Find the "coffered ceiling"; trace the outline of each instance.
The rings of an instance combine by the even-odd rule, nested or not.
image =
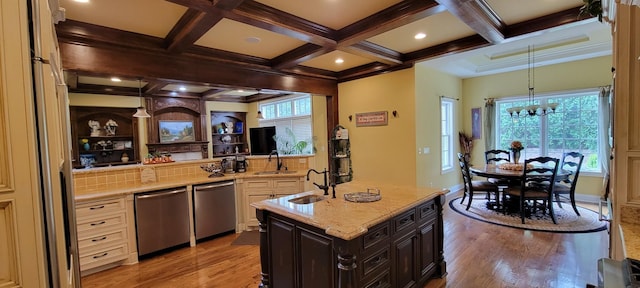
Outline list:
[[[527,46],[533,44],[539,46],[540,64],[610,54],[610,40],[607,26],[589,17],[578,16],[582,0],[306,0],[89,0],[85,3],[68,0],[60,0],[60,6],[65,9],[66,20],[56,25],[63,61],[71,92],[129,95],[137,95],[139,83],[147,95],[169,96],[178,94],[215,100],[248,102],[286,95],[290,89],[285,83],[271,84],[268,77],[275,75],[285,80],[291,76],[306,82],[337,83],[410,67],[417,63],[422,63],[462,77],[493,73],[519,68],[525,63]],[[266,75],[263,79],[251,79],[254,73],[237,73],[228,67],[238,67]],[[108,80],[116,75],[125,81],[117,83]],[[421,39],[413,38],[418,32],[427,35]],[[298,85],[290,88],[308,93]],[[203,65],[190,65],[194,60]],[[136,68],[143,65],[149,69]]]

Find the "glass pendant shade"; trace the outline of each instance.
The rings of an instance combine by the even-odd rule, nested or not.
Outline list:
[[[260,119],[264,119],[263,115],[262,115],[261,111],[258,111],[257,113],[257,117],[255,118]]]

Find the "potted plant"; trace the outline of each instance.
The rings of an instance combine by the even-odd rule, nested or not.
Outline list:
[[[603,12],[602,5],[602,1],[600,0],[583,0],[584,4],[580,9],[580,11],[579,15],[581,16],[586,14],[591,16],[598,17],[599,22],[602,22],[602,17]]]

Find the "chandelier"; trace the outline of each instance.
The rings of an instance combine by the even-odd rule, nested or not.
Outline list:
[[[557,107],[558,107],[559,103],[552,102],[545,104],[541,105],[535,104],[535,91],[533,83],[535,75],[534,72],[534,51],[533,46],[529,45],[528,48],[528,97],[527,99],[528,105],[524,106],[520,106],[512,107],[506,109],[509,114],[512,118],[524,117],[529,116],[544,116],[555,112]]]

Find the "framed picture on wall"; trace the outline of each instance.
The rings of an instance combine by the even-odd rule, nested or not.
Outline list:
[[[482,134],[482,125],[481,108],[472,108],[471,111],[472,137],[472,139],[480,139]]]
[[[189,121],[179,120],[176,121],[172,120],[159,120],[159,133],[160,143],[167,143],[182,142],[195,141],[193,125],[193,121]]]

